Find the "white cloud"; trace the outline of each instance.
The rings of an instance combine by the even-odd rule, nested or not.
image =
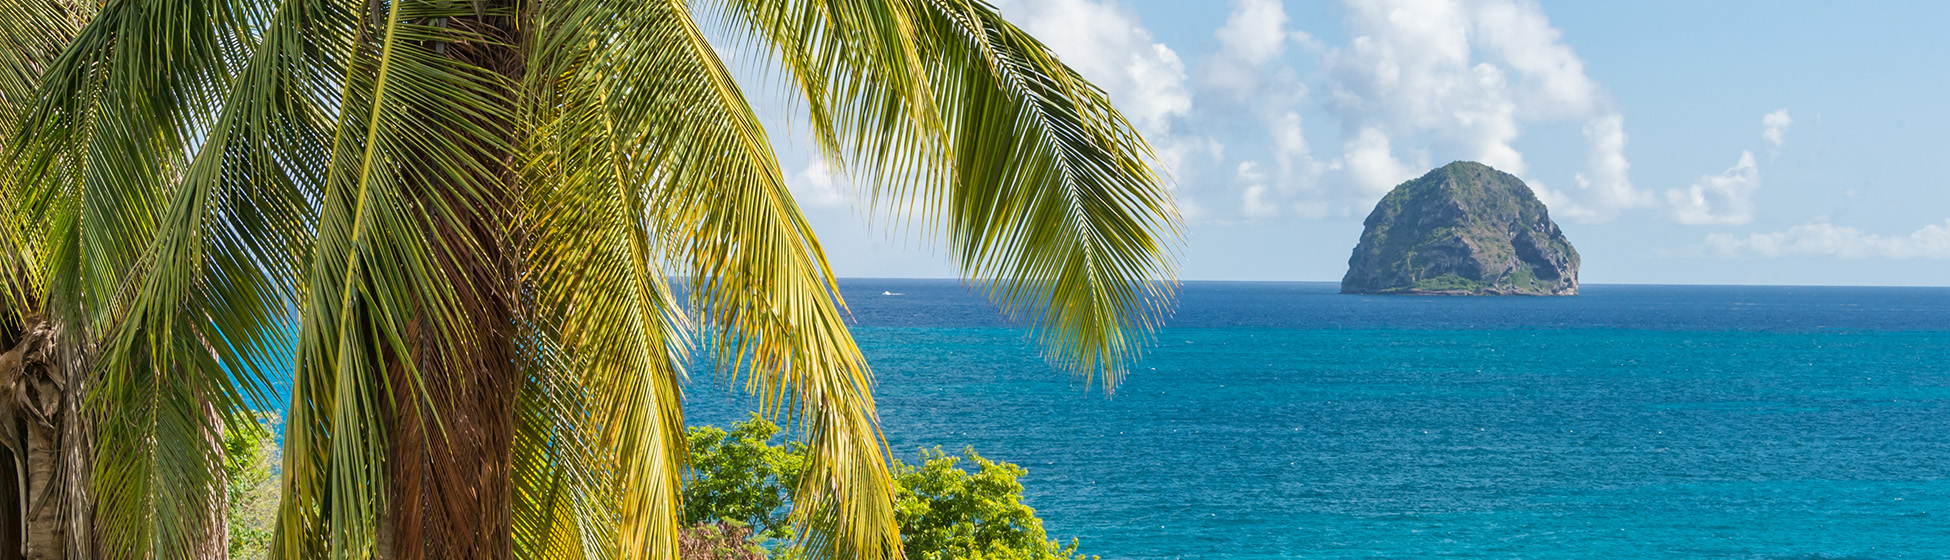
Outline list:
[[[1375,153],[1378,138],[1443,154],[1438,160],[1471,159],[1523,177],[1530,169],[1515,144],[1527,122],[1583,121],[1591,152],[1588,168],[1577,176],[1578,189],[1547,193],[1572,218],[1602,222],[1624,209],[1652,205],[1653,194],[1636,189],[1630,181],[1622,117],[1608,110],[1600,86],[1585,74],[1582,62],[1535,3],[1512,0],[1350,0],[1346,25],[1353,40],[1326,53],[1329,87],[1328,105],[1347,123],[1349,151],[1344,156],[1354,183],[1362,192],[1373,192],[1378,178],[1400,174],[1385,171],[1394,154]]]
[[[1579,119],[1598,111],[1599,86],[1584,73],[1582,61],[1570,47],[1560,42],[1561,32],[1551,26],[1547,18],[1535,4],[1500,1],[1477,3],[1472,11],[1476,21],[1472,29],[1477,33],[1476,41],[1486,50],[1493,52],[1525,82],[1512,90],[1525,117],[1537,119]]]
[[[1232,9],[1224,26],[1213,33],[1220,43],[1220,50],[1202,61],[1199,76],[1200,86],[1244,100],[1263,94],[1263,78],[1269,75],[1290,79],[1279,70],[1268,72],[1268,66],[1284,55],[1287,42],[1303,37],[1285,29],[1289,19],[1282,4],[1275,0],[1231,0]],[[1280,85],[1304,94],[1304,86],[1282,79]]]
[[[1795,226],[1785,231],[1741,236],[1726,234],[1707,235],[1706,244],[1709,250],[1722,256],[1748,256],[1771,257],[1794,256],[1825,256],[1849,259],[1876,257],[1894,259],[1950,259],[1950,219],[1941,224],[1931,224],[1906,235],[1888,236],[1867,233],[1853,227],[1834,225],[1824,220]]]
[[[1328,47],[1296,28],[1279,0],[1230,0],[1227,21],[1212,33],[1217,49],[1198,58],[1188,81],[1186,64],[1114,0],[1002,0],[1003,13],[1051,46],[1062,58],[1107,91],[1153,145],[1175,178],[1180,207],[1189,220],[1356,215],[1387,190],[1435,164],[1472,159],[1524,177],[1532,169],[1517,144],[1528,125],[1581,122],[1589,149],[1587,164],[1560,190],[1547,189],[1537,177],[1525,177],[1560,216],[1581,221],[1606,221],[1627,210],[1663,206],[1659,193],[1638,188],[1631,182],[1624,121],[1540,7],[1530,0],[1347,0],[1345,44]],[[1321,57],[1319,93],[1311,92],[1286,60],[1295,43],[1302,54]],[[1308,140],[1309,105],[1328,111],[1328,130],[1339,129],[1338,144]]]
[[[1754,217],[1753,196],[1761,185],[1758,167],[1751,152],[1743,151],[1735,166],[1718,175],[1705,175],[1688,188],[1670,190],[1665,194],[1675,221],[1688,225],[1739,225],[1751,222]]]
[[[1233,11],[1228,18],[1226,25],[1216,33],[1226,51],[1252,64],[1263,64],[1283,54],[1288,35],[1284,28],[1288,20],[1281,3],[1274,0],[1232,0]]]
[[[1574,176],[1575,192],[1556,191],[1537,184],[1532,185],[1539,197],[1559,216],[1586,222],[1604,222],[1615,218],[1622,210],[1656,206],[1660,203],[1653,194],[1635,187],[1629,179],[1630,164],[1623,153],[1629,137],[1624,131],[1622,116],[1614,114],[1591,119],[1581,128],[1588,145],[1586,170]]]
[[[1245,186],[1241,196],[1241,214],[1249,218],[1272,218],[1278,215],[1277,205],[1267,199],[1268,189],[1265,183],[1266,176],[1258,168],[1258,163],[1254,161],[1246,161],[1239,164],[1235,172],[1235,180]]]
[[[821,158],[814,156],[808,166],[790,178],[787,185],[795,200],[803,205],[815,207],[832,207],[845,206],[848,199],[841,183],[844,179]]]
[[[1112,3],[1089,0],[1006,0],[998,3],[1002,13],[1052,49],[1060,59],[1111,95],[1113,103],[1157,146],[1170,130],[1171,120],[1189,114],[1193,103],[1183,62],[1175,51],[1156,41],[1135,15]]]
[[[1297,112],[1289,111],[1279,118],[1270,121],[1269,127],[1273,142],[1273,153],[1279,175],[1279,183],[1283,191],[1290,193],[1297,190],[1312,190],[1317,186],[1316,182],[1325,167],[1313,157],[1309,143],[1305,136],[1302,118]]]
[[[1395,186],[1416,176],[1416,171],[1403,164],[1393,156],[1390,138],[1377,128],[1365,128],[1346,142],[1343,148],[1344,167],[1356,186],[1369,195],[1367,199],[1371,201],[1377,199]]]
[[[1763,130],[1761,134],[1762,138],[1777,148],[1781,147],[1784,142],[1784,135],[1793,122],[1791,117],[1786,109],[1779,109],[1762,117]]]
[[[1575,181],[1588,203],[1578,207],[1584,221],[1604,221],[1612,219],[1620,210],[1654,206],[1656,202],[1652,193],[1635,188],[1629,178],[1630,163],[1623,154],[1629,137],[1623,130],[1623,117],[1615,114],[1592,119],[1583,126],[1583,133],[1589,146],[1586,171],[1575,175]]]

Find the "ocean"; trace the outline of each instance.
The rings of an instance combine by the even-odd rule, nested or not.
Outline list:
[[[1113,559],[1427,558],[1950,558],[1950,289],[1908,288],[1588,285],[1570,298],[1485,298],[1339,295],[1332,283],[1185,283],[1173,316],[1113,394],[1051,369],[1026,333],[1001,319],[980,295],[953,281],[853,279],[840,283],[878,382],[875,392],[886,435],[897,456],[912,460],[923,447],[964,448],[1027,468],[1026,497],[1054,539],[1078,539],[1082,552]],[[729,424],[747,416],[751,401],[702,372],[689,384],[685,412],[691,423]]]

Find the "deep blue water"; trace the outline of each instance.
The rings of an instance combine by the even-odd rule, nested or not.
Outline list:
[[[886,433],[898,456],[912,458],[919,447],[973,447],[985,455],[1028,467],[1027,496],[1055,538],[1079,538],[1083,551],[1110,559],[1429,558],[1950,558],[1950,306],[1950,289],[1654,286],[1589,286],[1574,298],[1344,297],[1322,283],[1187,283],[1166,329],[1113,395],[1083,387],[1049,368],[1026,337],[956,282],[846,279],[842,284],[879,383],[876,392]],[[692,422],[723,424],[743,418],[750,403],[703,373],[691,384],[686,413]]]

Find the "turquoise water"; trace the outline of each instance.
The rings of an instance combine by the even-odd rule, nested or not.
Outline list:
[[[876,393],[889,441],[903,457],[920,447],[967,447],[1028,468],[1027,497],[1053,534],[1107,559],[1214,558],[1950,558],[1950,289],[1590,286],[1577,298],[1341,297],[1330,284],[1189,283],[1176,316],[1114,395],[1088,389],[1049,369],[1022,332],[1000,322],[982,301],[951,282],[854,280],[842,282],[879,381]],[[744,416],[747,402],[706,376],[693,382],[686,412],[695,423],[724,423]]]

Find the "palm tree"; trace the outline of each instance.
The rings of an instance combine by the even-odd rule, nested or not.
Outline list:
[[[674,558],[685,464],[680,387],[695,363],[718,371],[792,425],[813,450],[793,511],[811,557],[887,559],[900,555],[885,445],[876,426],[870,370],[846,328],[846,314],[825,255],[789,193],[765,131],[708,36],[756,56],[801,104],[822,154],[861,178],[863,203],[935,232],[972,283],[1033,328],[1051,360],[1083,380],[1112,387],[1169,302],[1177,216],[1144,142],[1098,90],[979,0],[367,0],[0,0],[0,237],[0,343],[14,349],[0,358],[0,471],[18,484],[0,484],[0,559],[183,558],[223,555],[221,441],[226,430],[247,429],[289,379],[282,496],[273,553],[278,558]]]

